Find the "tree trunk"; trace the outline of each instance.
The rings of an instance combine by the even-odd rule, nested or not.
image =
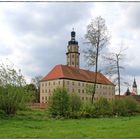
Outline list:
[[[117,54],[116,53],[117,63],[117,67],[118,79],[118,86],[119,96],[120,98],[120,74],[119,63],[119,59]]]

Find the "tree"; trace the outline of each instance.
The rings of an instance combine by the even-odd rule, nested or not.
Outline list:
[[[67,89],[62,88],[58,88],[54,90],[53,95],[52,95],[50,100],[49,101],[49,105],[48,103],[49,107],[49,112],[52,117],[58,117],[56,116],[61,117],[66,117],[68,115],[69,111],[69,96],[67,91],[65,90]]]
[[[12,63],[8,60],[7,64],[2,63],[4,62],[0,63],[0,86],[12,85],[17,86],[25,86],[26,84],[26,82],[24,76],[22,74],[20,69],[16,70],[14,67],[14,64]]]
[[[8,115],[15,114],[17,110],[26,105],[27,102],[31,99],[27,93],[25,89],[26,82],[23,75],[21,74],[21,70],[17,70],[15,69],[13,63],[12,65],[10,64],[4,65],[6,64],[2,63],[0,65],[0,111],[1,109],[4,113]]]
[[[79,111],[82,103],[81,104],[81,100],[79,96],[77,95],[75,94],[77,93],[71,93],[70,96],[69,104],[70,108],[70,111],[73,113]]]
[[[28,91],[29,95],[30,93],[33,99],[33,102],[38,102],[38,94],[36,93],[38,93],[37,89],[35,85],[31,83],[32,84],[28,84],[25,86],[27,93]]]
[[[36,77],[32,78],[31,83],[35,85],[36,89],[36,90],[35,94],[36,92],[37,102],[40,102],[40,96],[39,98],[40,94],[40,83],[39,83],[42,78],[42,76],[40,75],[38,76],[34,76]]]
[[[123,70],[124,68],[125,67],[121,66],[121,63],[124,58],[124,56],[125,56],[123,52],[125,51],[123,50],[127,50],[122,48],[121,48],[119,52],[120,53],[111,53],[105,56],[104,57],[105,60],[108,64],[106,68],[106,74],[111,76],[116,75],[115,80],[114,78],[114,82],[117,81],[119,95],[120,97],[121,89],[121,83],[120,85],[121,81],[120,82],[121,78],[120,70]]]
[[[98,59],[101,51],[109,42],[109,37],[106,25],[105,24],[105,20],[101,17],[100,16],[98,17],[91,21],[91,22],[87,27],[87,33],[85,35],[85,39],[87,40],[86,43],[87,43],[91,46],[85,50],[84,51],[85,58],[87,61],[88,66],[93,67],[91,66],[95,66],[95,78],[93,79],[94,81],[94,86],[93,90],[94,89],[92,93],[92,103],[93,101],[96,90],[97,79],[98,65]]]

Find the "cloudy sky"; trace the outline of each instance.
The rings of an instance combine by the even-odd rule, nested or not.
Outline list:
[[[0,60],[4,60],[7,58],[14,63],[16,67],[20,68],[29,82],[31,78],[40,75],[46,75],[55,65],[60,64],[66,64],[66,58],[67,44],[70,39],[70,33],[74,27],[76,34],[76,39],[79,43],[81,55],[80,54],[81,63],[81,68],[86,68],[82,50],[88,46],[83,43],[84,34],[86,33],[86,26],[90,23],[91,19],[93,19],[98,16],[102,16],[105,20],[109,31],[111,35],[110,43],[107,47],[108,51],[116,53],[120,50],[121,42],[123,42],[123,46],[129,48],[124,52],[126,53],[124,65],[125,69],[122,73],[125,80],[131,85],[135,76],[137,81],[139,92],[140,94],[140,27],[140,2],[110,2],[62,2],[40,2],[36,3],[30,2],[31,3],[23,2],[14,2],[10,3],[6,2],[0,3]]]

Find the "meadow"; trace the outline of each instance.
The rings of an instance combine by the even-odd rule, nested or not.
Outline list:
[[[0,116],[0,138],[140,138],[140,116],[123,117],[105,118],[80,119],[51,119],[47,118],[47,112],[44,110],[30,110],[26,111],[19,111],[16,116],[12,117],[6,117]]]

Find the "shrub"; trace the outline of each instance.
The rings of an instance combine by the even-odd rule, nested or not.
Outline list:
[[[126,109],[128,115],[135,114],[137,112],[137,108],[138,108],[136,100],[132,97],[128,96],[130,97],[126,97],[124,100]]]
[[[137,104],[134,98],[133,100],[133,97],[126,97],[124,98],[118,99],[114,99],[112,102],[111,106],[113,114],[119,116],[128,116],[136,113],[138,108]]]
[[[82,106],[80,111],[81,113],[81,117],[87,118],[96,117],[95,114],[95,106],[90,102],[84,102]]]
[[[49,103],[49,114],[53,117],[66,117],[68,116],[69,108],[69,96],[67,91],[65,90],[67,89],[61,88],[56,88],[58,89],[54,90],[53,95],[52,95],[50,100]]]
[[[126,116],[126,112],[127,113],[125,104],[124,99],[114,99],[111,104],[112,111],[113,115],[118,116]]]
[[[98,117],[111,115],[111,112],[110,105],[106,98],[101,97],[100,99],[99,97],[99,100],[95,102],[94,101],[95,111],[95,115],[98,116]]]
[[[79,111],[82,103],[81,104],[81,100],[79,96],[74,93],[72,93],[68,96],[70,97],[69,101],[70,111],[73,112]]]
[[[10,85],[8,85],[4,87],[0,87],[0,108],[5,114],[10,115],[14,115],[17,111],[18,110],[25,107],[26,104],[29,100],[28,95],[25,91],[23,87],[18,87]]]

